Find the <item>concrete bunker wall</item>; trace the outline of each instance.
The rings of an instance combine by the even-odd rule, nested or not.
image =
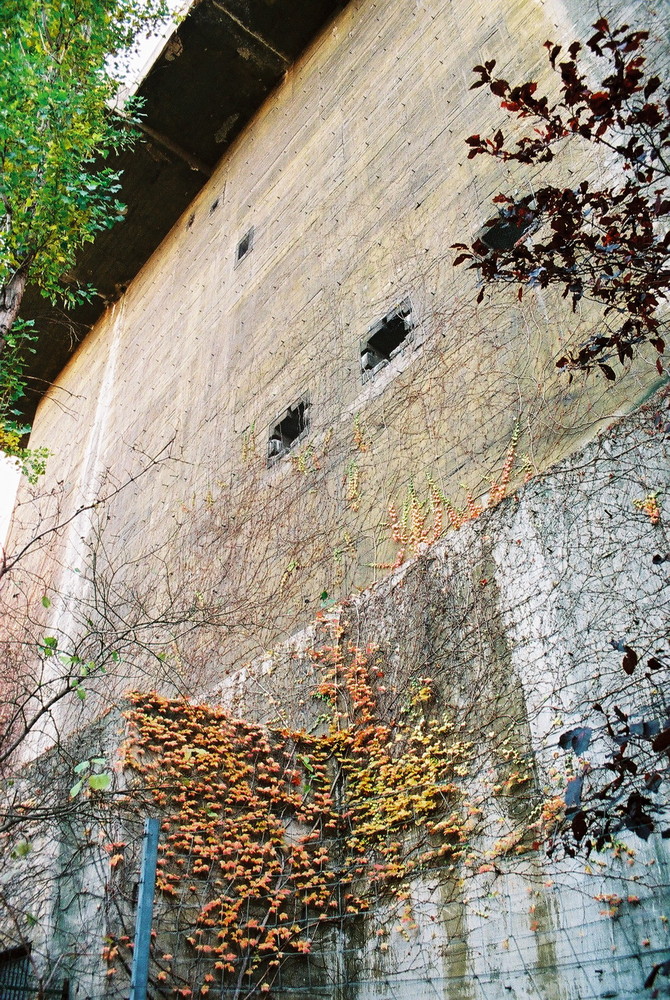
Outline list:
[[[566,795],[557,773],[569,779],[603,763],[597,749],[578,761],[561,741],[562,733],[587,725],[602,731],[604,714],[614,705],[637,721],[666,709],[668,582],[664,535],[640,509],[640,500],[668,484],[667,394],[663,394],[477,521],[450,534],[381,584],[324,615],[337,618],[347,642],[379,649],[384,674],[379,695],[386,719],[399,715],[410,691],[432,676],[440,702],[455,705],[458,719],[475,740],[500,744],[507,735],[534,761],[537,802],[555,792]],[[341,978],[332,996],[410,998],[417,995],[484,1000],[498,996],[567,998],[608,996],[631,999],[645,995],[646,972],[669,953],[665,916],[670,896],[668,853],[659,836],[644,840],[624,830],[616,847],[585,860],[516,851],[514,838],[493,863],[482,852],[533,811],[532,798],[496,800],[495,793],[484,807],[488,824],[466,860],[445,884],[435,871],[412,884],[405,914],[380,902],[365,919],[365,930],[345,934],[339,943]],[[318,625],[223,682],[218,697],[231,710],[275,725],[314,726],[319,708],[312,697],[317,677],[304,651],[318,644]],[[666,673],[648,672],[632,681],[621,667],[623,645],[639,651],[641,664],[657,653],[665,660]],[[670,991],[665,979],[654,982],[660,997]]]
[[[96,494],[101,482],[120,483],[168,445],[172,459],[106,505],[105,558],[120,581],[165,596],[168,587],[191,591],[191,603],[215,601],[232,608],[228,659],[260,650],[308,619],[323,592],[338,598],[381,577],[397,555],[387,525],[389,502],[401,505],[410,481],[426,494],[430,478],[460,507],[467,491],[484,494],[501,466],[516,425],[521,429],[517,466],[537,473],[579,445],[615,414],[628,410],[658,383],[653,367],[642,364],[611,386],[595,379],[568,383],[554,368],[565,330],[564,305],[543,294],[519,303],[503,295],[476,307],[473,276],[452,270],[450,243],[468,237],[490,214],[490,198],[503,188],[522,189],[536,182],[537,174],[468,159],[463,139],[473,132],[487,133],[503,120],[491,97],[469,89],[469,66],[493,56],[512,78],[547,77],[543,40],[583,35],[594,13],[578,4],[436,3],[412,5],[362,0],[350,4],[296,66],[222,161],[211,180],[119,302],[110,307],[41,405],[31,441],[53,452],[44,493],[52,491],[63,517]],[[32,566],[43,588],[83,595],[74,575],[98,544],[98,524],[84,517]],[[405,302],[413,317],[406,345],[384,365],[361,372],[361,345]],[[268,439],[292,407],[303,401],[309,424],[295,447],[268,467]],[[575,147],[562,166],[598,174],[607,165],[588,160]],[[162,550],[172,581],[147,573],[147,553]],[[17,538],[32,530],[26,505],[17,518]],[[586,338],[592,322],[586,309],[574,336]],[[645,4],[625,12],[659,16]],[[253,229],[245,254],[239,247]]]
[[[457,859],[408,879],[406,895],[393,898],[373,891],[368,913],[351,915],[345,910],[297,971],[288,971],[273,992],[277,997],[406,1000],[422,995],[449,1000],[495,1000],[502,991],[521,1000],[577,1000],[604,996],[628,1000],[648,995],[643,983],[668,956],[669,861],[661,830],[667,823],[667,772],[658,790],[658,823],[651,837],[638,836],[625,817],[630,785],[609,805],[622,820],[619,831],[589,857],[556,852],[549,858],[537,820],[548,807],[565,811],[568,783],[580,776],[607,785],[605,761],[612,760],[623,712],[632,727],[653,720],[668,725],[668,549],[662,506],[660,520],[651,517],[640,502],[654,493],[662,500],[669,485],[667,390],[475,522],[450,533],[370,590],[323,611],[318,622],[225,679],[211,698],[236,716],[277,727],[316,733],[324,703],[314,698],[322,668],[311,652],[332,640],[361,649],[374,648],[381,675],[375,682],[381,717],[399,719],[411,694],[431,680],[433,693],[427,712],[450,710],[456,725],[481,753],[481,767],[472,777],[478,816]],[[516,790],[503,747],[512,745],[533,776],[530,790]],[[98,902],[101,937],[107,932],[105,890],[98,885],[89,898]],[[569,734],[591,730],[592,745],[572,751]],[[668,977],[659,972],[652,985],[656,996],[669,995]],[[161,903],[159,927],[170,922],[170,899]],[[638,659],[631,672],[621,665],[630,648]],[[105,739],[114,745],[114,720],[109,721]],[[538,843],[526,840],[530,828]]]

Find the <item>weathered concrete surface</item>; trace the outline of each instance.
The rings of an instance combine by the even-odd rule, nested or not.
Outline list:
[[[334,609],[353,643],[378,643],[386,660],[382,710],[391,718],[418,676],[433,676],[441,699],[484,746],[509,732],[534,771],[534,799],[487,801],[469,864],[446,881],[431,872],[413,886],[408,914],[392,913],[382,899],[366,924],[346,924],[328,957],[332,999],[442,997],[446,1000],[638,998],[651,968],[667,959],[668,880],[666,842],[655,836],[632,857],[633,834],[585,863],[502,850],[486,872],[476,863],[545,799],[559,795],[576,768],[599,767],[613,749],[596,704],[640,720],[663,719],[666,672],[647,667],[652,657],[667,664],[668,573],[665,495],[668,479],[668,401],[662,394],[597,438],[598,429],[639,402],[658,382],[644,361],[612,387],[596,380],[569,385],[555,374],[555,358],[564,345],[565,313],[550,296],[513,304],[505,297],[476,309],[472,281],[451,268],[448,245],[467,236],[487,218],[492,194],[533,184],[537,177],[467,160],[463,137],[501,125],[495,102],[468,88],[470,66],[494,56],[510,78],[543,74],[545,38],[582,38],[597,10],[576,2],[416,3],[355,0],[291,71],[122,299],[110,308],[40,408],[31,444],[54,451],[45,487],[17,512],[14,539],[20,546],[37,526],[64,525],[41,543],[16,584],[17,624],[93,657],[121,648],[121,661],[91,682],[86,703],[58,717],[37,745],[82,724],[132,683],[219,701],[236,713],[264,722],[311,727],[320,713],[311,695],[316,673],[304,649],[319,639],[313,626],[298,634],[322,601],[350,597]],[[519,463],[536,477],[513,497],[388,574],[397,553],[387,525],[389,500],[401,503],[410,480],[424,499],[429,475],[461,507],[466,491],[486,493],[519,421]],[[418,322],[412,344],[371,381],[361,382],[359,351],[370,327],[409,295]],[[309,393],[310,432],[296,452],[267,468],[267,434],[286,408]],[[558,744],[561,734],[587,725],[597,734],[581,762]],[[661,35],[661,5],[625,4],[625,13]],[[74,912],[104,929],[104,896]],[[125,484],[111,501],[68,520],[80,505]],[[634,505],[654,493],[662,506],[658,524]],[[505,772],[485,751],[480,782]],[[253,226],[254,248],[236,264],[236,246]],[[599,171],[575,149],[565,169]],[[170,460],[133,479],[170,442]],[[632,675],[621,670],[626,645],[640,657]],[[574,336],[587,336],[593,319],[584,314]],[[69,883],[76,894],[86,882],[86,866]],[[659,975],[654,988],[667,994],[667,979]],[[265,649],[249,667],[235,665]]]
[[[171,459],[106,503],[104,559],[113,569],[115,593],[135,593],[134,604],[157,605],[177,588],[188,607],[214,607],[229,629],[223,663],[233,663],[281,639],[310,617],[323,592],[339,598],[378,579],[396,556],[387,525],[389,501],[400,505],[410,480],[426,496],[429,476],[460,507],[467,489],[483,494],[499,470],[517,421],[522,430],[518,462],[536,474],[579,446],[616,414],[628,411],[659,382],[652,361],[643,361],[613,385],[596,378],[568,382],[554,367],[567,338],[585,339],[594,323],[586,308],[573,329],[562,302],[543,294],[511,301],[504,290],[477,308],[473,274],[452,268],[449,244],[469,237],[490,214],[490,198],[502,189],[522,190],[539,180],[539,171],[509,170],[486,158],[468,160],[464,137],[497,129],[504,117],[490,95],[468,90],[471,66],[490,56],[510,78],[547,77],[545,38],[583,36],[596,9],[571,2],[424,3],[413,5],[359,0],[350,4],[293,68],[218,166],[213,176],[120,301],[108,310],[40,407],[31,441],[54,452],[44,486],[65,517],[98,493],[101,481],[119,485],[170,442]],[[100,545],[94,517],[74,522],[31,569],[48,592],[69,593],[80,605],[87,588],[72,575]],[[409,346],[371,380],[361,381],[360,348],[371,326],[409,296],[416,323]],[[309,433],[294,452],[267,468],[268,435],[287,407],[308,396]],[[604,166],[575,145],[561,160],[560,171],[597,174]],[[656,41],[662,36],[664,6],[625,6],[626,13],[649,22]],[[36,517],[25,504],[15,522],[17,543],[45,519],[45,504]],[[147,569],[149,552],[163,552],[166,579]],[[253,226],[253,248],[236,262],[237,244]],[[179,642],[177,656],[194,655]]]
[[[430,669],[442,671],[453,695],[475,676],[483,686],[493,662],[509,674],[534,680],[525,697],[527,711],[543,731],[557,713],[567,726],[576,707],[593,698],[601,678],[618,671],[620,656],[609,640],[637,643],[651,655],[657,642],[664,648],[670,574],[663,500],[670,476],[670,406],[665,388],[634,413],[612,424],[589,444],[517,490],[512,496],[457,531],[447,530],[442,539],[363,594],[346,599],[336,610],[356,644],[380,643],[399,672],[389,679],[403,689],[412,675]],[[271,713],[280,707],[292,727],[307,723],[296,702],[279,686],[275,703],[269,703],[266,690],[281,684],[311,685],[314,670],[301,660],[279,673],[274,651],[229,676],[220,688],[230,709],[265,723],[276,721]],[[657,525],[633,503],[657,492],[662,515]],[[315,641],[314,625],[291,641],[299,648]],[[255,701],[254,686],[262,692]]]
[[[369,590],[327,610],[321,620],[196,696],[228,707],[234,715],[273,725],[312,729],[324,707],[313,695],[320,671],[309,651],[328,638],[328,623],[338,622],[345,628],[341,642],[378,646],[384,675],[379,701],[383,718],[396,718],[417,678],[433,677],[438,695],[436,710],[451,706],[456,722],[481,750],[481,768],[473,777],[475,789],[490,789],[464,859],[447,870],[436,867],[411,883],[406,900],[391,902],[382,892],[372,897],[369,915],[343,918],[341,927],[313,955],[313,968],[275,993],[305,1000],[414,1000],[418,995],[443,1000],[591,1000],[670,996],[670,978],[660,971],[651,989],[643,986],[654,968],[670,960],[670,858],[660,831],[668,826],[667,761],[656,757],[665,777],[652,796],[661,808],[655,832],[646,841],[624,827],[591,857],[547,857],[541,844],[517,854],[515,834],[536,819],[541,804],[565,795],[565,780],[583,772],[586,781],[603,781],[600,765],[611,757],[620,728],[614,705],[633,723],[666,719],[669,653],[667,627],[670,598],[670,559],[664,503],[670,480],[670,398],[667,389],[497,507],[443,538]],[[73,905],[85,916],[93,940],[115,916],[103,889],[105,865],[73,867],[70,858],[68,907],[54,929],[55,941],[64,941]],[[509,738],[534,776],[530,794],[504,796],[495,789],[508,775],[508,766],[491,752]],[[71,763],[84,753],[110,753],[117,737],[113,716],[98,733],[63,748]],[[71,967],[94,997],[102,970],[92,943]],[[563,733],[586,725],[594,730],[590,745],[578,757],[559,743]],[[657,524],[634,503],[657,492],[662,512]],[[640,659],[631,674],[622,669],[623,646],[634,649]],[[210,649],[211,678],[216,676],[217,649]],[[615,729],[608,735],[603,710],[607,713]],[[639,749],[629,755],[649,767]],[[47,849],[47,867],[58,863]]]
[[[387,718],[396,715],[413,681],[426,675],[436,678],[443,704],[453,704],[475,740],[511,735],[533,760],[539,798],[564,793],[561,778],[601,764],[609,741],[597,703],[610,713],[614,704],[634,722],[665,717],[669,658],[667,624],[670,605],[669,547],[663,514],[655,526],[634,502],[656,491],[664,497],[670,480],[670,412],[665,392],[480,519],[452,533],[371,590],[328,612],[345,626],[345,640],[379,646],[383,658]],[[453,873],[446,886],[438,873],[413,884],[409,901],[391,910],[381,898],[362,928],[351,928],[330,955],[338,984],[329,997],[407,999],[420,995],[451,1000],[492,1000],[505,995],[527,1000],[670,996],[668,978],[658,974],[652,991],[643,985],[653,966],[669,959],[670,857],[660,833],[668,814],[647,842],[624,829],[616,846],[580,859],[503,852],[488,870],[478,873],[481,852],[529,817],[533,801],[495,801],[484,807],[486,820],[475,838],[473,861]],[[319,674],[303,651],[319,644],[319,629],[313,627],[223,682],[215,697],[236,713],[276,724],[311,727],[320,708],[310,696]],[[589,725],[597,735],[580,761],[558,744],[562,732]],[[641,664],[628,676],[622,669],[622,645],[636,649]],[[665,670],[644,669],[650,656],[660,657]],[[667,804],[667,779],[658,800]]]

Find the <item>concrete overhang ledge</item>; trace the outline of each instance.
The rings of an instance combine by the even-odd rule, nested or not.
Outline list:
[[[48,304],[33,287],[26,292],[22,315],[35,319],[38,336],[37,349],[28,372],[30,392],[25,409],[29,421],[43,392],[55,381],[76,346],[109,303],[115,300],[140,270],[209,177],[212,170],[285,73],[345,2],[341,0],[195,0],[185,18],[175,29],[135,89],[144,101],[143,141],[106,163],[122,171],[122,199],[128,207],[124,222],[103,233],[81,251],[74,276],[80,282],[93,284],[99,293],[95,300],[67,313]]]

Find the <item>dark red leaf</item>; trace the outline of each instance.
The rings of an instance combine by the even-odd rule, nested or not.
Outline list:
[[[670,749],[670,728],[662,731],[652,742],[652,749],[657,752],[663,752]]]
[[[484,295],[484,289],[483,286],[477,296],[476,301],[477,303],[481,303],[483,301]]]
[[[562,47],[559,45],[554,45],[550,50],[549,58],[551,66],[555,69],[556,59],[560,52]],[[545,43],[545,46],[549,48],[552,43]]]
[[[590,38],[587,42],[588,47],[599,56],[603,54],[599,44],[602,40],[603,36],[602,32],[598,32]]]
[[[453,262],[453,266],[456,266],[463,262],[472,258],[472,254],[459,254]]]
[[[645,86],[644,91],[644,96],[646,100],[657,90],[661,82],[659,76],[651,76],[648,80]]]
[[[660,358],[657,358],[656,363],[656,367],[659,374],[659,375],[663,375],[663,366],[662,362]]]
[[[591,94],[588,99],[589,106],[593,112],[598,117],[603,116],[612,110],[612,98],[608,91],[599,91]]]
[[[652,670],[657,670],[663,668],[663,664],[655,657],[651,657],[647,663],[648,668]]]
[[[608,365],[603,363],[599,363],[599,366],[605,375],[606,378],[611,381],[615,381],[616,377],[615,373],[612,368]]]
[[[490,85],[491,92],[495,95],[501,97],[505,95],[509,89],[509,85],[507,81],[502,79],[500,79],[492,82]]]
[[[638,657],[634,650],[627,646],[625,648],[626,652],[622,661],[622,667],[625,673],[629,675],[633,673],[638,662]]]
[[[587,826],[585,814],[583,811],[579,811],[572,819],[572,831],[574,836],[577,841],[581,841],[586,836],[587,830]]]
[[[654,823],[652,819],[648,814],[644,812],[644,806],[650,804],[650,800],[638,792],[633,792],[629,797],[624,813],[626,826],[634,832],[642,839],[647,840],[654,829]]]
[[[519,287],[517,295],[518,295],[518,300],[520,301],[522,300],[523,292],[523,288],[521,287]]]

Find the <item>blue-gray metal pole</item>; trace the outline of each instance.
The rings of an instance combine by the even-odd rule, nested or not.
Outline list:
[[[159,822],[159,818],[149,818],[145,820],[142,858],[137,907],[130,993],[130,1000],[146,1000],[148,980],[152,921],[156,875]]]

